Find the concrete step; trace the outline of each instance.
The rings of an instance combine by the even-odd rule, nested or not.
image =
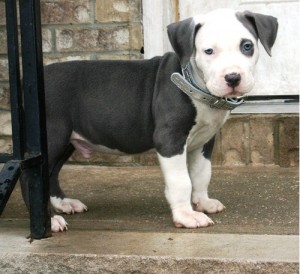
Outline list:
[[[2,273],[290,273],[297,273],[298,269],[297,243],[298,239],[295,235],[276,236],[272,235],[207,234],[201,233],[120,232],[111,231],[71,230],[67,233],[54,234],[54,237],[39,241],[35,241],[30,244],[25,238],[25,230],[14,229],[6,232],[1,231],[0,265]]]
[[[28,216],[21,198],[19,185],[15,190],[0,221],[0,273],[50,273],[298,273],[299,244],[298,239],[299,204],[298,199],[298,168],[258,167],[248,167],[214,168],[212,181],[209,195],[220,200],[226,205],[226,212],[209,215],[215,222],[214,226],[203,229],[178,229],[173,226],[169,208],[163,194],[164,186],[161,174],[158,167],[111,167],[77,166],[64,166],[61,176],[62,187],[70,197],[78,198],[90,208],[86,213],[65,216],[69,224],[69,231],[55,234],[50,238],[31,243],[25,238],[29,233],[29,225]]]

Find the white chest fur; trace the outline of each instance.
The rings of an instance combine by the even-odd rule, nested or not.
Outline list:
[[[189,134],[187,142],[187,151],[191,151],[195,149],[203,147],[218,131],[226,121],[230,113],[230,112],[226,110],[214,109],[202,103],[197,101],[193,101],[194,104],[197,110],[197,114],[195,124],[192,128]]]

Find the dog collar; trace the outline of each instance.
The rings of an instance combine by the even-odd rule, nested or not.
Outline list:
[[[218,97],[213,95],[205,88],[199,86],[196,82],[192,75],[191,70],[191,66],[190,61],[182,70],[182,75],[176,72],[171,75],[171,80],[176,86],[190,97],[196,100],[204,103],[208,105],[212,108],[227,110],[232,110],[243,103],[245,99],[239,98],[226,98]]]

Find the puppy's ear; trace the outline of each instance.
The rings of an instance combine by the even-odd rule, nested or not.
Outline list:
[[[180,61],[182,67],[185,67],[193,53],[195,41],[195,36],[200,27],[200,24],[195,24],[193,18],[189,18],[184,20],[168,25],[167,30],[170,42],[172,46]]]
[[[248,11],[244,11],[246,12],[238,12],[237,15],[238,19],[243,23],[246,28],[260,40],[267,53],[271,56],[271,49],[273,46],[277,36],[278,26],[277,18],[270,16],[257,13],[255,13]]]

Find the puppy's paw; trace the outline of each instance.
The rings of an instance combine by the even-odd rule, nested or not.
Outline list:
[[[50,197],[50,200],[52,205],[54,209],[57,213],[64,213],[69,214],[80,213],[88,210],[87,206],[85,205],[80,201],[76,199],[64,198],[63,199],[55,197]]]
[[[214,224],[214,223],[208,216],[201,212],[197,212],[190,209],[191,210],[175,210],[173,213],[173,217],[175,226],[179,228],[183,227],[188,228],[193,228],[206,227]]]
[[[53,215],[55,216],[51,217],[51,231],[54,232],[59,232],[63,231],[68,230],[68,224],[63,217],[62,217],[58,215]]]
[[[200,212],[213,213],[218,213],[224,210],[225,208],[225,206],[219,201],[215,199],[211,199],[207,198],[205,199],[198,199],[198,201],[193,200],[193,205],[195,210]]]

